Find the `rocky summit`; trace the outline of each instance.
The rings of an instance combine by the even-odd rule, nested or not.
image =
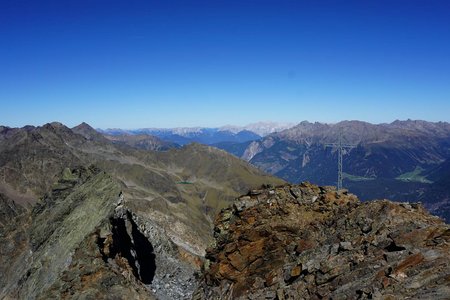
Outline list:
[[[230,207],[222,210],[216,219],[214,231],[215,245],[206,250],[206,259],[201,284],[194,295],[194,299],[405,299],[448,299],[450,294],[450,227],[437,217],[429,215],[420,204],[396,203],[385,200],[369,202],[360,202],[357,197],[345,191],[337,191],[331,187],[321,187],[307,183],[254,190],[241,197]]]
[[[195,279],[193,274],[198,258],[178,247],[166,237],[162,229],[149,220],[144,220],[129,210],[124,204],[125,200],[118,183],[109,175],[92,165],[88,167],[80,167],[64,170],[59,179],[48,193],[33,207],[32,211],[26,211],[0,193],[0,299],[184,299],[189,298],[195,287]]]
[[[12,224],[9,217],[7,222],[15,228],[4,228],[0,232],[1,270],[0,274],[1,299],[101,298],[109,294],[121,298],[128,296],[138,298],[149,297],[145,287],[140,283],[142,275],[135,267],[135,258],[126,254],[137,247],[130,237],[128,245],[124,241],[127,236],[125,232],[117,223],[132,222],[116,211],[121,199],[119,185],[109,176],[93,166],[88,168],[81,167],[73,170],[66,169],[51,191],[38,202],[31,212],[16,209],[7,198],[0,199],[9,215],[17,215]],[[108,247],[103,244],[104,239],[110,241],[112,245]]]

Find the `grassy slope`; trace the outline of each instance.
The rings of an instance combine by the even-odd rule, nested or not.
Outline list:
[[[86,165],[94,163],[120,181],[124,193],[127,205],[134,211],[143,216],[151,218],[163,226],[174,239],[183,239],[200,253],[211,238],[211,220],[217,211],[228,204],[236,197],[252,188],[268,183],[273,185],[282,184],[282,180],[264,174],[248,164],[220,150],[210,147],[194,144],[164,152],[138,150],[128,147],[118,147],[103,139],[95,139],[95,135],[89,133],[89,128],[83,130],[83,135],[77,134],[61,124],[49,124],[42,127],[26,130],[20,129],[8,136],[8,140],[0,141],[0,173],[10,174],[14,168],[16,177],[6,176],[0,178],[7,181],[0,184],[12,186],[17,193],[33,190],[35,200],[44,191],[49,189],[56,175],[66,167],[72,167],[79,164]],[[176,184],[183,181],[190,181],[190,185]],[[31,180],[25,180],[20,176],[24,176]]]

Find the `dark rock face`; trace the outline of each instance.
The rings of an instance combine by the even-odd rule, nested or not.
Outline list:
[[[131,214],[128,210],[126,214],[123,218],[115,218],[111,220],[113,226],[112,239],[113,241],[112,248],[108,250],[110,256],[114,258],[117,254],[127,259],[129,264],[132,266],[134,275],[138,278],[145,284],[151,284],[155,274],[156,269],[155,256],[153,252],[153,247],[147,239],[138,229],[136,224],[132,218]],[[131,226],[131,234],[127,232]]]
[[[216,219],[214,233],[216,246],[208,249],[206,255],[208,262],[203,273],[203,280],[193,299],[393,299],[406,298],[429,299],[447,299],[450,294],[450,227],[436,217],[429,215],[419,204],[395,203],[385,200],[362,203],[355,196],[344,191],[337,192],[332,188],[322,187],[304,183],[300,185],[255,190],[240,198],[232,207],[222,210]]]
[[[26,220],[25,210],[21,207],[17,205],[11,200],[4,195],[0,193],[0,298],[2,298],[1,289],[6,285],[8,278],[7,278],[9,271],[13,272],[14,270],[11,266],[13,262],[10,257],[15,257],[17,253],[21,253],[27,249],[28,242],[26,230],[27,227]]]
[[[31,212],[17,214],[15,209],[9,204],[9,222],[18,228],[2,228],[0,239],[1,262],[0,291],[0,298],[28,299],[75,298],[107,298],[109,294],[120,299],[152,299],[151,293],[144,285],[148,279],[142,269],[147,261],[142,252],[152,254],[151,249],[145,249],[150,243],[142,242],[142,233],[137,232],[137,227],[128,219],[129,215],[120,213],[119,207],[122,199],[119,185],[107,174],[92,165],[88,168],[82,167],[71,170],[67,169],[62,173],[59,181],[53,186],[53,190],[41,199]],[[114,237],[110,253],[112,260],[104,260],[105,247],[100,248],[102,237]],[[120,220],[130,223],[129,230],[114,226]],[[124,239],[128,230],[132,234],[128,244]],[[118,238],[116,232],[123,235]]]
[[[25,212],[24,208],[18,205],[13,201],[9,199],[6,195],[0,193],[0,228],[5,227],[9,227],[12,220]]]
[[[134,272],[127,260],[118,253],[107,261],[103,260],[101,244],[102,238],[99,230],[86,237],[75,251],[71,259],[71,263],[60,275],[50,288],[42,292],[37,299],[101,299],[154,299],[150,291],[146,289]]]
[[[94,166],[64,170],[50,192],[45,195],[29,212],[0,193],[0,299],[142,299],[189,299],[198,283],[194,275],[202,263],[201,258],[178,246],[169,238],[167,232],[152,220],[135,214],[126,206],[125,199],[118,183],[106,173]]]

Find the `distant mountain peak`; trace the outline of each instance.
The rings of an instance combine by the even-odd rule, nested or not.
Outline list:
[[[85,127],[92,128],[88,123],[84,122],[81,123],[75,127]]]
[[[95,129],[85,122],[83,122],[78,125],[72,128],[72,129],[81,130],[91,130],[95,131]]]
[[[65,125],[59,122],[49,122],[51,123],[47,123],[42,126],[42,127],[49,128],[53,128],[57,129],[58,128],[62,128],[66,127]]]
[[[103,135],[97,131],[92,127],[88,124],[84,122],[82,122],[82,123],[72,128],[72,131],[84,137],[89,140],[100,139],[104,139]]]
[[[289,123],[285,122],[283,123],[279,122],[265,121],[260,121],[262,122],[251,123],[247,125],[243,126],[226,125],[219,128],[220,131],[229,131],[234,133],[238,133],[244,131],[249,131],[257,134],[263,137],[272,133],[278,132],[295,126],[295,123]]]

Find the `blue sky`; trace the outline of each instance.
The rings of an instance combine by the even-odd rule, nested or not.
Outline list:
[[[286,122],[313,121],[334,122],[346,119],[357,119],[377,123],[409,118],[450,122],[450,1],[443,0],[337,1],[245,1],[137,1],[87,0],[49,1],[1,0],[0,8],[0,124],[11,126],[37,125],[56,120],[72,126],[85,121],[96,127],[119,127],[124,128],[155,127],[240,125],[263,120]]]

